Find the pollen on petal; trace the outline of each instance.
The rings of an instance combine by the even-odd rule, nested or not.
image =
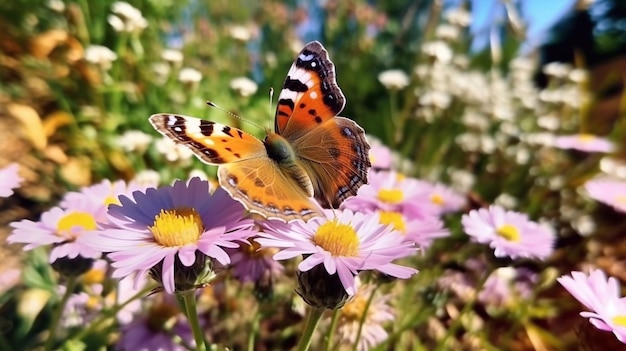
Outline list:
[[[313,241],[318,245],[335,256],[341,256],[348,257],[357,256],[360,242],[358,235],[354,229],[350,225],[341,223],[335,220],[324,223],[320,226],[313,237]]]
[[[191,243],[196,243],[202,234],[204,226],[201,217],[194,209],[188,208],[180,208],[171,210],[163,210],[155,217],[153,225],[149,227],[157,243],[165,247],[175,247],[184,246]]]
[[[403,194],[401,190],[399,189],[380,189],[378,193],[378,199],[383,202],[391,204],[395,204],[400,203],[403,199]]]
[[[510,224],[505,224],[501,226],[496,230],[496,231],[498,235],[509,241],[515,242],[519,242],[520,240],[520,233],[518,229],[514,226]]]

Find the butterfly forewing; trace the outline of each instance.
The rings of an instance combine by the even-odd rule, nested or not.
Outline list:
[[[293,141],[325,121],[334,117],[343,110],[345,103],[345,97],[336,82],[334,65],[330,60],[327,52],[319,42],[315,41],[306,45],[299,54],[289,70],[278,100],[277,109],[275,117],[275,131],[289,140]]]
[[[253,136],[236,128],[213,122],[187,116],[163,113],[152,115],[149,120],[156,130],[180,144],[186,145],[199,158],[206,163],[215,165],[236,162],[251,158],[262,157],[266,154],[265,148],[262,142]]]

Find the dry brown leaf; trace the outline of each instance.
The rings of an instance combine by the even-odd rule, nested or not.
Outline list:
[[[84,156],[82,157],[78,157],[70,158],[67,163],[66,163],[61,166],[60,173],[63,178],[70,183],[77,186],[86,186],[91,184],[91,162],[89,158]]]
[[[31,142],[33,146],[39,150],[43,150],[47,144],[47,138],[43,124],[39,114],[35,109],[27,105],[16,103],[10,103],[6,105],[7,112],[22,124],[22,129],[25,135]]]
[[[67,163],[69,159],[68,157],[62,148],[58,145],[49,145],[43,152],[46,158],[47,158],[58,164],[62,164]]]
[[[63,30],[57,29],[52,29],[35,37],[31,42],[30,47],[32,55],[38,58],[42,59],[48,57],[55,48],[62,43],[67,41],[69,36],[67,32]]]
[[[43,126],[45,131],[45,135],[48,137],[52,136],[59,128],[68,125],[72,123],[74,119],[72,115],[65,111],[58,110],[53,112],[45,117],[43,122]]]

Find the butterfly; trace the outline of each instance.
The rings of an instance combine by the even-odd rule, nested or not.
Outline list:
[[[337,116],[345,107],[345,97],[335,79],[335,68],[322,44],[315,41],[306,45],[297,56],[289,70],[278,98],[273,131],[267,131],[263,141],[241,130],[218,123],[191,117],[167,113],[154,114],[149,119],[155,130],[177,142],[190,148],[199,159],[206,163],[219,166],[217,174],[220,186],[249,211],[271,219],[277,219],[287,222],[299,219],[307,220],[314,217],[323,215],[323,208],[338,208],[344,199],[356,194],[361,185],[367,183],[367,171],[371,165],[368,153],[370,148],[363,129],[351,119]]]

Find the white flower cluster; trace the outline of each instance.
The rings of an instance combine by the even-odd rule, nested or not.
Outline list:
[[[146,18],[142,15],[141,11],[128,3],[121,1],[117,1],[112,4],[111,10],[113,14],[109,15],[107,18],[108,23],[112,26],[115,31],[119,32],[134,33],[138,33],[144,30],[148,25]]]

